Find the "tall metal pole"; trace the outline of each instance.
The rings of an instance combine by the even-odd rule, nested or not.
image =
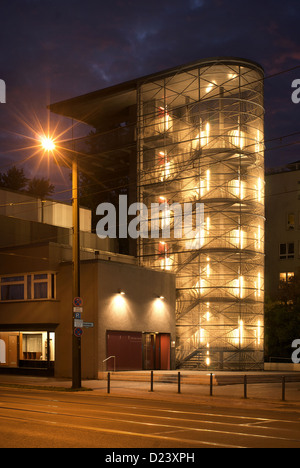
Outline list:
[[[72,161],[72,195],[73,217],[73,298],[80,297],[80,232],[79,209],[79,189],[78,166],[78,156],[76,152]],[[74,334],[74,318],[73,307],[72,310],[72,353],[72,388],[77,389],[81,388],[81,337]]]

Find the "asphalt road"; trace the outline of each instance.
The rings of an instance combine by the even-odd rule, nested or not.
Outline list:
[[[182,453],[177,449],[206,448],[300,448],[300,407],[275,405],[266,409],[254,406],[235,405],[199,404],[183,402],[171,402],[99,395],[93,392],[65,393],[1,387],[0,392],[0,448],[103,448],[107,449],[136,448],[146,448],[150,449],[173,448],[172,453]]]

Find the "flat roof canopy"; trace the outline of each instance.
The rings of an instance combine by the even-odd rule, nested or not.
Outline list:
[[[84,150],[86,140],[93,137],[87,137],[77,141],[76,149],[92,173],[95,166],[103,170],[103,185],[105,185],[105,179],[110,180],[112,173],[127,176],[130,164],[130,156],[136,145],[133,128],[137,117],[136,113],[131,115],[129,125],[121,127],[122,122],[128,122],[129,113],[128,109],[137,104],[137,90],[139,86],[145,83],[165,78],[200,67],[206,67],[226,64],[246,67],[263,70],[260,65],[247,59],[230,57],[215,57],[194,62],[162,71],[86,94],[48,105],[48,109],[52,112],[87,124],[93,127],[99,132],[95,137],[93,148],[97,148],[94,153]]]
[[[56,103],[51,104],[47,107],[51,112],[71,118],[83,122],[96,128],[99,128],[99,123],[107,119],[111,119],[115,115],[122,113],[125,109],[136,104],[137,100],[137,89],[139,85],[145,82],[170,76],[174,74],[190,70],[197,67],[216,64],[221,64],[244,65],[251,68],[263,70],[261,66],[255,62],[243,58],[227,57],[215,57],[201,60],[155,73],[93,92],[73,98]]]
[[[109,119],[123,111],[125,109],[136,104],[136,87],[134,82],[131,86],[119,85],[97,91],[67,100],[52,104],[48,107],[51,112],[71,118],[85,123],[95,128],[99,127],[99,122]]]

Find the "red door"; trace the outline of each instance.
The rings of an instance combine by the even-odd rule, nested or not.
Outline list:
[[[115,356],[116,370],[142,370],[142,333],[138,332],[109,331],[108,331],[107,332],[107,358],[111,356]],[[110,359],[107,363],[107,369],[111,371],[114,370],[114,359]]]
[[[170,370],[170,335],[168,334],[159,334],[160,348],[160,370]]]
[[[171,341],[170,334],[158,333],[144,333],[143,340],[143,370],[170,370],[170,345]]]

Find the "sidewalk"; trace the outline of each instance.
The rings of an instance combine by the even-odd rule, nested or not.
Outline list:
[[[290,407],[300,411],[300,382],[288,382],[289,374],[286,373],[285,402],[282,401],[282,386],[281,379],[282,373],[248,373],[247,399],[244,399],[244,383],[235,383],[224,385],[213,385],[213,396],[210,396],[209,376],[205,373],[207,384],[184,383],[193,378],[198,380],[201,376],[199,372],[189,373],[189,379],[182,378],[180,395],[178,392],[178,384],[174,377],[178,372],[172,371],[173,382],[159,381],[161,376],[157,375],[153,383],[153,392],[151,392],[150,380],[146,381],[134,380],[114,380],[115,374],[111,375],[110,394],[107,393],[107,380],[82,380],[82,387],[91,391],[86,393],[99,396],[129,398],[139,398],[147,400],[157,400],[161,401],[195,403],[221,405],[236,405],[245,407],[256,406],[261,406],[265,409],[273,406],[285,408]],[[38,390],[71,391],[72,381],[53,378],[11,375],[0,374],[0,392],[2,387],[12,387],[33,388]],[[231,375],[234,383],[240,381],[244,373],[226,373],[227,380]],[[276,379],[279,381],[259,383],[251,383],[251,378],[255,377],[256,382],[260,375],[266,380]],[[182,370],[181,375],[187,377],[187,373]],[[81,390],[80,394],[85,393]]]

